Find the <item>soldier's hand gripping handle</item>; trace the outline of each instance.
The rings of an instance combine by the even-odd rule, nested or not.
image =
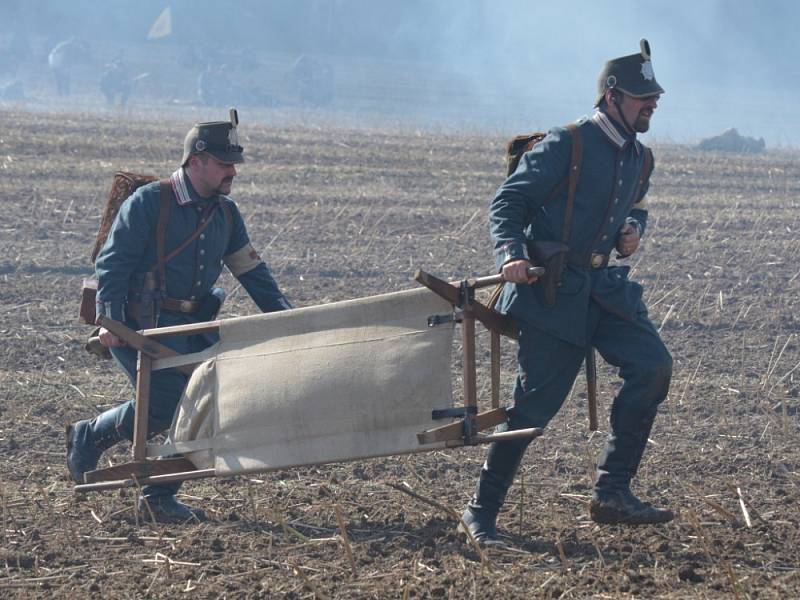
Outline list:
[[[507,262],[502,267],[501,273],[504,281],[512,283],[535,283],[541,274],[542,269],[538,267],[534,267],[529,260],[522,259]]]
[[[472,278],[468,278],[466,281],[468,287],[475,289],[509,282],[502,273],[495,275]],[[545,270],[543,267],[533,266],[527,261],[521,261],[527,264],[526,272],[532,283],[545,274]]]
[[[107,348],[124,346],[125,344],[121,339],[106,329],[101,327],[98,333],[98,337],[102,345]]]

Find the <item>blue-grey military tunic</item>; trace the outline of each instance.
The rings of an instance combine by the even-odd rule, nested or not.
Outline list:
[[[170,178],[176,200],[171,206],[166,233],[165,255],[183,242],[199,227],[201,216],[209,203],[225,203],[229,210],[216,209],[208,226],[188,247],[166,264],[166,295],[171,298],[202,302],[208,295],[226,264],[263,312],[282,310],[290,307],[267,267],[251,244],[241,215],[235,203],[226,196],[200,197],[194,189],[182,168]],[[122,204],[107,240],[97,258],[95,266],[98,279],[98,313],[120,321],[126,321],[126,305],[130,289],[141,289],[145,275],[156,263],[155,231],[160,209],[160,183],[154,182],[140,188]],[[195,322],[198,316],[184,313],[162,311],[157,326],[174,325]]]
[[[267,267],[251,244],[241,215],[235,203],[227,196],[199,197],[182,167],[170,177],[174,200],[171,204],[165,239],[165,255],[182,243],[199,227],[201,217],[210,203],[226,203],[228,211],[219,206],[211,214],[209,225],[185,249],[167,263],[165,269],[166,297],[200,302],[200,312],[188,313],[161,309],[157,323],[159,327],[193,323],[211,318],[219,303],[211,293],[223,267],[227,266],[264,313],[291,308]],[[98,255],[95,266],[98,279],[97,312],[137,329],[141,327],[128,307],[132,290],[140,290],[146,273],[156,264],[155,237],[160,208],[160,182],[155,182],[138,188],[121,206],[106,242]],[[169,427],[176,407],[186,383],[186,376],[173,369],[154,371],[151,383],[149,429],[152,434]],[[166,336],[160,342],[182,354],[204,350],[213,342],[208,335]],[[111,348],[112,355],[134,383],[137,353],[129,347]],[[132,400],[121,414],[117,428],[123,436],[131,440],[134,408]]]
[[[568,245],[573,255],[608,254],[614,250],[620,229],[628,221],[644,232],[647,216],[644,199],[648,184],[639,185],[646,151],[635,135],[622,132],[609,117],[599,111],[592,117],[578,122],[583,145],[583,158],[576,190]],[[567,177],[571,161],[572,137],[567,128],[555,128],[539,143],[523,156],[516,170],[500,187],[490,207],[490,225],[498,268],[511,260],[529,257],[528,242],[536,240],[560,241],[567,197],[567,190],[548,200],[552,190]],[[507,284],[497,309],[565,341],[582,346],[587,344],[586,321],[590,298],[609,311],[631,320],[640,308],[642,286],[627,279],[628,267],[590,269],[567,264],[562,276],[555,306],[545,304],[542,284]]]
[[[646,151],[633,134],[626,133],[601,111],[577,124],[583,144],[582,163],[576,189],[568,244],[572,257],[564,270],[553,307],[546,304],[542,282],[506,285],[497,308],[514,317],[519,327],[518,372],[513,406],[508,409],[509,428],[544,427],[560,408],[579,370],[587,345],[595,346],[606,361],[618,367],[624,383],[612,405],[611,418],[614,433],[641,429],[640,424],[650,419],[668,391],[672,360],[646,313],[640,284],[629,280],[627,266],[591,268],[587,259],[593,253],[607,255],[615,250],[620,230],[627,221],[644,233],[648,215],[644,200],[647,189],[646,177],[642,178]],[[571,162],[572,136],[567,128],[556,128],[524,155],[516,171],[500,187],[490,208],[490,224],[498,267],[514,259],[529,258],[528,241],[561,241],[568,190],[548,199],[553,189],[567,177]]]

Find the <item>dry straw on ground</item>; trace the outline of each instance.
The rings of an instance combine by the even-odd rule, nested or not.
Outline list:
[[[75,496],[64,468],[63,424],[94,414],[130,396],[128,384],[110,364],[97,362],[81,350],[86,328],[76,325],[77,295],[112,170],[120,168],[165,176],[172,168],[185,125],[32,115],[0,114],[0,297],[0,431],[2,510],[1,596],[12,597],[165,597],[508,598],[549,597],[782,598],[800,596],[800,546],[798,416],[798,336],[800,161],[785,152],[746,157],[700,154],[682,147],[656,147],[657,165],[650,196],[651,216],[644,248],[631,259],[632,277],[644,283],[651,315],[676,359],[672,392],[657,421],[636,488],[644,497],[678,508],[680,519],[663,527],[598,527],[587,519],[591,464],[605,436],[587,436],[584,386],[580,379],[565,409],[531,447],[499,522],[514,544],[512,549],[487,551],[488,570],[473,547],[456,537],[452,515],[385,484],[401,485],[458,512],[471,491],[486,449],[480,448],[290,470],[246,478],[188,483],[181,499],[205,508],[212,520],[201,525],[163,526],[135,518],[131,491]],[[245,143],[249,158],[234,187],[252,234],[294,304],[301,306],[406,288],[416,266],[450,278],[492,270],[485,212],[502,172],[503,139],[336,130],[292,130],[247,126]],[[612,369],[600,368],[601,424],[617,384]],[[226,279],[232,297],[226,315],[254,312],[243,291]],[[513,347],[505,344],[504,397],[509,396],[514,376]],[[479,357],[487,364],[488,336],[481,335]],[[482,400],[489,398],[488,376],[480,380]],[[102,460],[124,460],[122,447]]]

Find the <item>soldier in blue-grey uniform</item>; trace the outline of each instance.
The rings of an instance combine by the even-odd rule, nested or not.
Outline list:
[[[231,110],[231,121],[198,123],[186,135],[181,165],[169,178],[169,212],[164,235],[164,255],[189,239],[205,219],[210,221],[188,246],[163,266],[164,283],[156,295],[148,284],[154,272],[158,274],[156,240],[161,206],[161,182],[154,182],[141,187],[122,204],[105,244],[96,259],[98,314],[123,322],[130,328],[180,325],[213,319],[224,297],[223,289],[213,287],[225,265],[230,270],[264,313],[292,308],[251,242],[242,217],[235,203],[228,197],[238,164],[243,162],[243,150],[238,141],[236,112]],[[102,452],[123,439],[133,440],[134,403],[130,400],[91,419],[77,422],[67,432],[67,460],[69,471],[76,482],[83,483],[83,474],[95,469]],[[188,377],[175,369],[153,371],[152,375],[148,436],[169,428]],[[144,488],[139,510],[145,510],[145,502],[158,520],[173,522],[204,518],[203,512],[178,502],[175,497],[178,483]],[[135,385],[137,353],[106,329],[100,329],[99,338]],[[200,352],[214,341],[207,335],[169,336],[159,341],[180,353]]]
[[[515,319],[519,327],[518,370],[513,406],[508,409],[508,430],[546,426],[562,405],[576,377],[588,346],[594,346],[607,362],[617,367],[624,383],[611,406],[609,438],[599,463],[589,516],[598,523],[655,524],[672,520],[673,512],[644,503],[631,492],[630,484],[640,463],[658,407],[668,393],[673,360],[648,317],[640,285],[628,279],[628,266],[607,266],[612,251],[626,258],[636,251],[647,224],[646,196],[652,159],[636,135],[646,131],[663,90],[654,77],[648,41],[642,39],[638,53],[607,61],[600,75],[594,115],[576,123],[583,150],[563,268],[554,295],[549,295],[544,282],[528,275],[537,241],[562,242],[568,189],[550,198],[551,191],[569,175],[573,137],[569,128],[556,128],[524,155],[517,168],[500,187],[490,207],[490,226],[497,264],[507,281],[498,308]],[[498,543],[496,518],[530,440],[495,442],[490,448],[474,494],[462,517],[472,534],[482,543]]]

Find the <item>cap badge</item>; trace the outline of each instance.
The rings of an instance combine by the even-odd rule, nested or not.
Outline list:
[[[204,140],[197,140],[195,143],[195,147],[196,151],[201,152],[202,152],[207,148],[206,144]]]
[[[645,80],[650,81],[654,79],[654,74],[652,66],[651,61],[647,60],[642,63],[641,68],[641,74]]]

